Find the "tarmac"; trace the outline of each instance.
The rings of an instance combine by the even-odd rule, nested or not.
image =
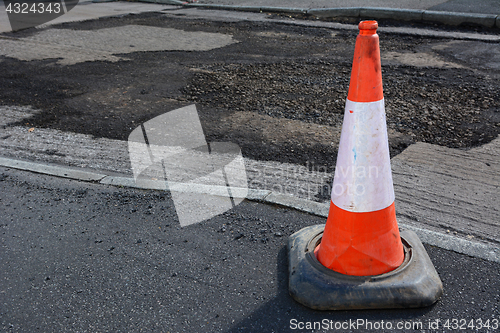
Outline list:
[[[116,156],[101,156],[95,167],[74,167],[78,158],[85,159],[85,154],[78,150],[89,138],[81,138],[68,148],[67,160],[40,160],[36,155],[24,154],[22,138],[11,132],[0,148],[1,200],[3,206],[0,241],[1,251],[0,330],[11,332],[55,331],[88,332],[192,331],[253,332],[327,331],[326,326],[316,330],[294,329],[292,323],[334,322],[351,324],[345,331],[395,331],[379,328],[383,320],[395,326],[400,322],[422,323],[422,327],[403,330],[409,332],[453,331],[453,321],[457,320],[456,331],[464,321],[466,329],[493,332],[499,330],[500,304],[500,138],[472,150],[459,150],[423,143],[414,144],[391,160],[400,228],[414,230],[423,242],[444,284],[445,293],[436,305],[425,309],[337,312],[320,312],[307,309],[294,302],[287,293],[286,237],[305,226],[324,223],[329,203],[311,201],[306,198],[250,187],[246,200],[231,210],[200,224],[182,228],[178,223],[169,192],[139,188]],[[255,1],[207,1],[188,3],[149,4],[132,2],[80,3],[72,11],[47,24],[67,22],[158,11],[208,19],[233,20],[263,20],[261,12],[302,13],[335,17],[347,10],[355,17],[392,18],[396,15],[420,15],[420,21],[459,25],[465,22],[499,28],[500,4],[496,1],[477,1],[472,7],[467,1],[377,1],[364,8],[365,1]],[[498,33],[453,32],[445,35],[455,38],[500,41]],[[356,30],[353,25],[330,22],[309,22],[283,19],[283,24],[325,25]],[[444,35],[439,31],[423,28],[390,27],[387,31],[405,31],[416,34]],[[126,159],[127,150],[118,142],[97,142],[111,147]],[[43,150],[55,136],[52,132],[46,139],[28,142]],[[364,325],[352,326],[351,320],[379,323],[378,330]],[[10,26],[5,16],[0,16],[0,32],[10,32]],[[490,328],[477,325],[488,320]],[[13,110],[2,110],[4,118]],[[196,186],[186,192],[197,192]],[[107,209],[97,208],[104,203]]]

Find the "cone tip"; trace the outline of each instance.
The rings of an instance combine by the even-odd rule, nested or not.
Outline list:
[[[371,20],[373,21],[363,21],[359,23],[358,27],[360,31],[361,34],[375,34],[378,27],[378,25],[377,21]]]

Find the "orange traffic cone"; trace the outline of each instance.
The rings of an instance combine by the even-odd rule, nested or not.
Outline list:
[[[290,236],[288,243],[289,277],[289,292],[295,300],[313,309],[328,310],[423,307],[436,302],[443,292],[441,281],[425,249],[415,233],[408,230],[399,231],[395,213],[394,194],[390,164],[382,85],[380,55],[376,21],[364,21],[359,24],[360,33],[357,38],[348,96],[345,112],[332,191],[330,208],[326,225],[315,225],[304,228]]]
[[[379,45],[379,38],[376,32],[378,26],[376,21],[365,21],[359,24],[360,33],[357,37],[350,83],[339,147],[336,169],[332,190],[330,209],[322,240],[315,252],[318,260],[326,267],[343,274],[360,276],[381,274],[395,269],[403,262],[404,253],[395,213],[393,187],[385,116]]]

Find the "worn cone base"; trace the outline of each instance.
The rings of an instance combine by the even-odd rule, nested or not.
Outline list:
[[[325,225],[314,225],[303,229],[290,236],[288,244],[289,266],[289,292],[296,301],[310,308],[320,310],[338,310],[392,308],[412,308],[428,306],[436,302],[443,292],[442,283],[431,261],[422,244],[415,233],[411,231],[401,231],[401,237],[405,252],[405,258],[400,267],[388,273],[371,276],[353,276],[341,274],[325,267],[317,260],[314,254],[315,247],[320,243]]]

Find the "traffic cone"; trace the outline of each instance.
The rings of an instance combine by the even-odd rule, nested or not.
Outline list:
[[[384,105],[379,44],[379,38],[376,32],[378,26],[376,21],[364,21],[359,24],[360,32],[356,40],[352,70],[337,160],[336,171],[333,184],[329,214],[321,243],[315,251],[318,259],[325,267],[343,274],[360,276],[367,275],[376,275],[388,272],[400,266],[404,258],[404,254],[395,213],[393,185],[391,171]]]
[[[290,236],[288,244],[289,272],[289,292],[295,300],[313,309],[328,310],[421,307],[433,304],[442,294],[442,283],[425,249],[415,233],[408,230],[399,231],[395,213],[394,197],[383,97],[379,42],[376,32],[378,25],[376,21],[364,21],[359,24],[360,32],[356,40],[353,65],[340,142],[329,213],[326,224],[307,227]]]

